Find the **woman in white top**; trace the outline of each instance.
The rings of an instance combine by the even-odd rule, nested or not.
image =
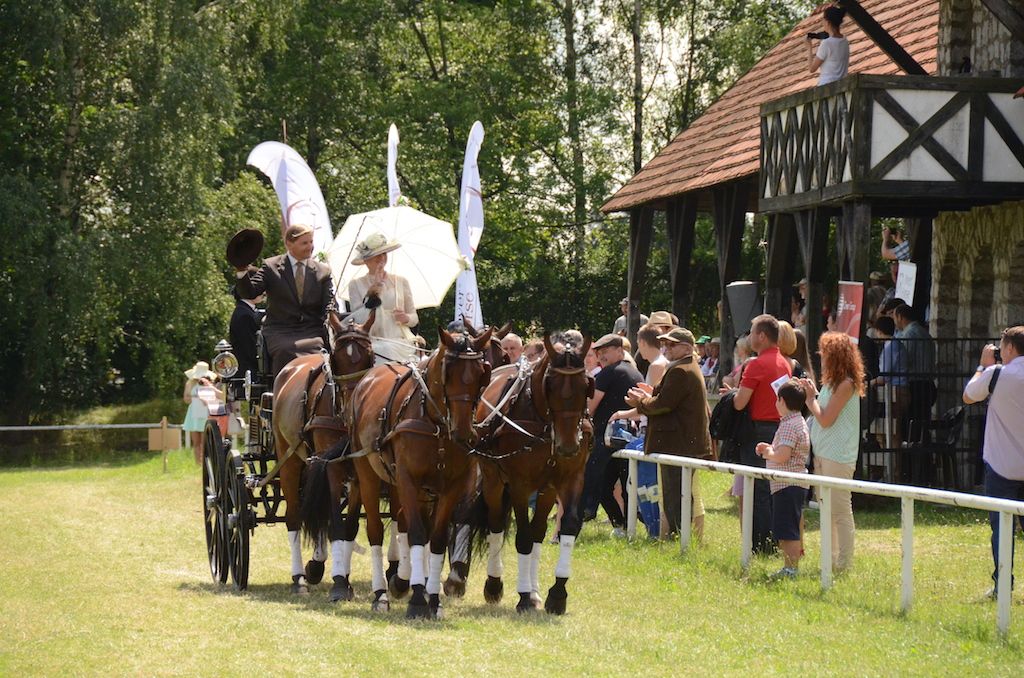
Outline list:
[[[409,328],[419,323],[409,283],[404,277],[390,274],[385,270],[387,254],[401,246],[397,241],[391,241],[379,233],[373,233],[356,245],[356,253],[351,262],[355,265],[365,265],[368,270],[367,274],[353,279],[348,288],[351,315],[358,324],[366,321],[372,308],[377,308],[375,321],[369,333],[377,356],[377,364],[393,361],[404,361],[414,358],[416,351],[415,336]]]
[[[845,16],[845,10],[837,7],[827,7],[824,12],[824,24],[828,37],[822,40],[815,50],[813,39],[809,34],[807,41],[809,52],[809,69],[812,74],[820,70],[818,85],[824,85],[842,79],[847,75],[850,55],[848,41],[840,31],[840,26]]]

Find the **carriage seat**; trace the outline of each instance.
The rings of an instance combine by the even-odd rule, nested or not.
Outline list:
[[[269,424],[272,420],[273,404],[273,391],[268,391],[261,394],[260,399],[260,417],[263,419]]]

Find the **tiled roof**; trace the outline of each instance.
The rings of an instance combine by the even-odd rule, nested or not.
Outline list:
[[[602,207],[603,212],[614,212],[753,175],[759,171],[760,105],[817,85],[817,75],[808,72],[805,37],[808,32],[820,30],[820,15],[827,3],[801,22],[698,118],[655,156]],[[862,0],[861,4],[911,55],[930,74],[936,73],[939,23],[939,0]],[[848,16],[842,28],[850,43],[850,72],[890,75],[903,72]]]

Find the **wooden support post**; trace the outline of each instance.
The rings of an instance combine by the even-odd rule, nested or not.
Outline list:
[[[930,303],[931,287],[932,249],[933,219],[929,217],[904,219],[906,232],[911,244],[911,261],[917,265],[917,275],[914,298],[910,303],[922,319],[926,316],[926,312]]]
[[[630,211],[630,247],[628,265],[627,296],[629,300],[629,311],[627,315],[627,336],[634,347],[636,346],[636,334],[639,328],[639,304],[644,292],[651,242],[654,212],[652,207],[638,207]]]
[[[764,312],[788,320],[790,316],[790,305],[796,260],[797,244],[795,221],[792,214],[780,213],[768,216],[767,249],[765,283]]]
[[[906,73],[912,75],[928,75],[927,71],[897,42],[889,32],[885,30],[857,0],[838,0],[838,5],[847,10],[848,15],[859,25],[866,35]]]
[[[742,238],[746,220],[746,213],[751,185],[747,182],[741,181],[712,189],[713,205],[713,213],[720,280],[720,290],[722,309],[721,317],[720,374],[728,374],[732,369],[735,334],[734,324],[726,294],[726,284],[740,279]]]
[[[820,374],[820,364],[816,355],[818,340],[824,329],[824,324],[821,314],[821,301],[824,290],[824,281],[828,259],[829,218],[823,210],[812,209],[795,213],[798,240],[806,278],[808,279],[808,297],[805,311],[806,319],[806,335],[809,352],[815,365],[815,371]]]
[[[687,325],[690,307],[690,297],[689,290],[691,273],[692,253],[694,242],[697,213],[695,196],[689,194],[670,201],[667,210],[667,232],[669,247],[670,282],[672,293],[672,311],[680,320],[680,324]]]
[[[837,236],[837,242],[845,243],[840,252],[840,279],[861,282],[866,290],[869,282],[872,212],[870,203],[863,202],[844,203]],[[867,316],[862,313],[859,333],[860,337],[866,336]],[[845,250],[845,263],[844,265],[842,251]]]

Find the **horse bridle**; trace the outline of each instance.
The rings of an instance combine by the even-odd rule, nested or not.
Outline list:
[[[478,388],[476,395],[465,394],[450,396],[447,387],[447,374],[450,360],[478,360],[487,365],[482,351],[471,351],[462,352],[447,350],[442,357],[441,372],[441,385],[444,407],[443,411],[431,395],[429,386],[423,378],[419,369],[415,365],[410,365],[413,376],[423,394],[424,408],[424,414],[439,430],[444,432],[445,438],[453,442],[450,402],[467,402],[471,404],[471,411],[475,411],[481,394]],[[431,417],[430,408],[434,410],[440,422]],[[490,370],[485,370],[486,375]]]
[[[586,373],[586,367],[555,367],[549,364],[546,368],[541,381],[548,424],[553,425],[559,419],[576,418],[578,440],[583,430],[583,421],[587,413],[586,407],[581,411],[556,411],[550,405],[550,398],[548,394],[548,388],[550,373],[571,377]],[[550,436],[552,444],[554,443],[553,432]],[[589,389],[589,381],[593,378],[588,375],[587,380]]]

